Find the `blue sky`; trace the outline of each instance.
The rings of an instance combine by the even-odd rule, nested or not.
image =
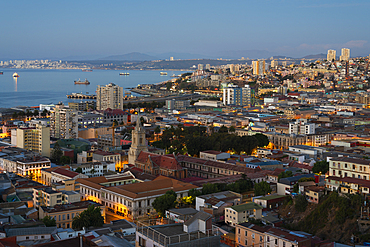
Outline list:
[[[199,54],[210,56],[218,56],[232,52],[255,50],[264,50],[272,54],[299,57],[311,54],[324,53],[329,49],[336,49],[338,55],[342,47],[351,48],[351,56],[368,55],[370,51],[370,38],[368,14],[370,10],[370,0],[349,1],[297,0],[292,1],[276,0],[204,1],[200,0],[174,1],[151,0],[123,1],[38,1],[20,0],[18,1],[3,1],[0,10],[0,59],[64,58],[69,56],[100,57],[136,52],[155,54],[171,52]]]

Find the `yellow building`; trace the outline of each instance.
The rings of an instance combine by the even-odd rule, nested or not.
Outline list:
[[[36,152],[42,155],[43,156],[50,157],[50,127],[47,127],[40,124],[36,124],[36,127],[28,128],[18,128],[16,131],[16,143],[17,147],[22,148]]]
[[[105,206],[102,205],[98,203],[96,203],[92,201],[80,201],[82,202],[77,202],[69,204],[57,205],[53,207],[45,207],[43,206],[39,207],[39,219],[41,219],[45,217],[45,216],[49,216],[55,219],[57,228],[71,228],[72,226],[72,222],[74,217],[81,213],[85,210],[91,205],[94,205],[101,208],[101,215],[105,218]]]
[[[79,192],[71,191],[56,191],[49,187],[45,187],[47,188],[33,188],[33,204],[37,207],[44,206],[49,207],[53,207],[54,205],[61,204],[65,204],[79,202],[80,200],[80,196]]]
[[[253,217],[251,218],[260,219],[262,218],[262,211],[263,207],[253,202],[249,202],[251,203],[247,203],[225,208],[225,223],[227,223],[233,226],[234,226],[240,223],[248,221],[248,218]]]

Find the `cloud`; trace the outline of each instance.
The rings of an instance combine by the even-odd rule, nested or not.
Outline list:
[[[344,47],[353,48],[363,48],[366,43],[368,43],[368,41],[364,40],[352,40],[350,41],[346,42],[348,43],[343,44]]]

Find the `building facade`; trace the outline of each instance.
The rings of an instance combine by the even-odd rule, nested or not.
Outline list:
[[[131,164],[135,164],[135,162],[141,151],[148,151],[148,148],[146,144],[145,134],[145,130],[142,125],[139,117],[138,116],[135,129],[132,132],[132,142],[131,146],[129,150],[128,159],[128,163]]]
[[[123,88],[118,86],[113,83],[110,83],[109,85],[103,86],[98,85],[97,90],[97,110],[105,110],[109,108],[112,109],[123,109]]]
[[[265,73],[265,60],[258,60],[256,61],[252,61],[253,74],[256,75],[264,75]]]
[[[32,151],[36,152],[43,156],[50,157],[50,127],[47,127],[36,123],[36,127],[32,128],[20,128],[16,130],[16,143],[17,147],[23,148]]]
[[[50,133],[51,137],[53,137],[63,139],[78,138],[78,112],[67,107],[62,104],[58,105],[57,104],[53,110],[51,110],[50,127]]]
[[[334,50],[328,50],[327,56],[327,60],[330,61],[336,60],[336,51]]]
[[[246,87],[239,87],[235,85],[229,84],[228,87],[224,88],[223,91],[223,104],[226,105],[230,105],[247,106],[251,104],[251,89],[248,84],[244,86]]]

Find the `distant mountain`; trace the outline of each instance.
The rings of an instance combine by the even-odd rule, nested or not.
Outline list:
[[[286,59],[284,58],[289,59],[295,59],[291,57],[278,55],[279,56],[273,56],[274,59]]]
[[[150,53],[149,54],[156,57],[160,59],[167,60],[171,57],[173,57],[175,60],[180,59],[205,59],[214,58],[212,57],[200,54],[183,53],[175,52],[167,52],[165,53],[158,54],[152,53],[154,54]]]
[[[263,59],[269,58],[274,55],[273,53],[266,50],[242,50],[240,51],[224,51],[216,54],[218,58],[229,59],[239,59],[242,57],[252,59]]]
[[[314,55],[308,55],[303,57],[303,58],[308,59],[326,59],[327,57],[327,55],[322,53]]]
[[[129,61],[145,61],[158,60],[158,58],[156,57],[141,53],[137,52],[131,52],[133,53],[129,53],[122,55],[114,55],[102,58],[99,60],[112,60]]]

